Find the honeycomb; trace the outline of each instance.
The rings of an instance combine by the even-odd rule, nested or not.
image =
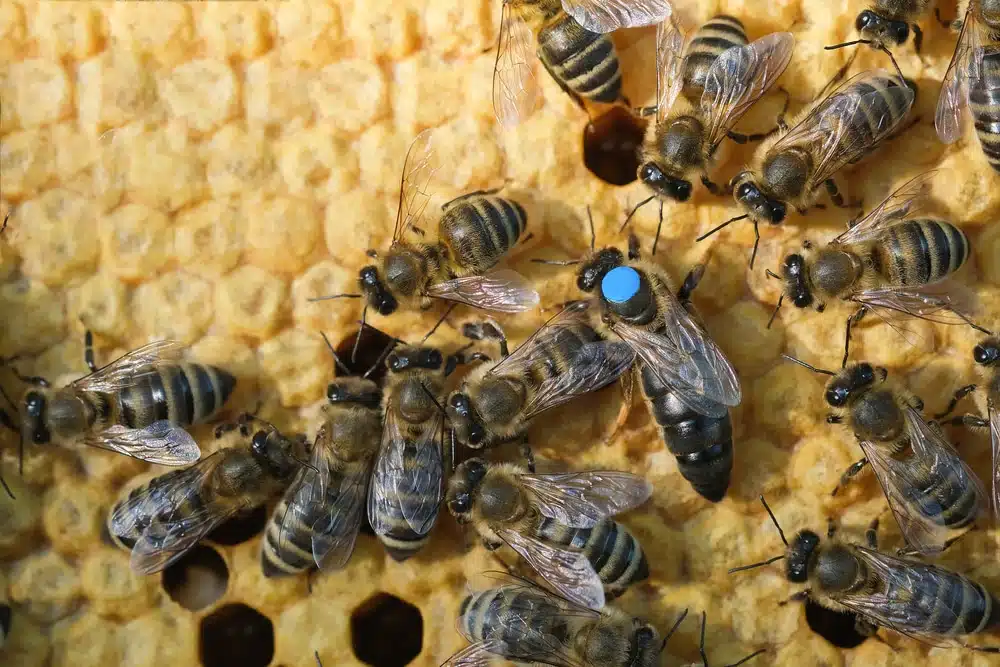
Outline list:
[[[311,433],[334,365],[318,332],[342,342],[357,328],[357,301],[308,302],[314,296],[352,290],[367,248],[385,248],[392,234],[403,155],[415,133],[433,127],[440,154],[450,157],[436,177],[431,209],[463,191],[504,185],[527,208],[532,237],[509,262],[535,282],[548,309],[502,319],[513,342],[522,340],[576,292],[571,271],[528,263],[532,257],[577,258],[590,246],[585,207],[593,209],[598,244],[624,244],[618,229],[628,209],[647,195],[640,184],[614,185],[593,175],[594,155],[584,155],[586,117],[539,68],[543,107],[514,130],[498,132],[491,110],[491,77],[500,18],[500,0],[375,0],[171,3],[7,2],[0,5],[0,211],[12,215],[0,242],[0,357],[17,356],[17,370],[64,384],[83,374],[83,330],[95,332],[99,363],[157,337],[189,343],[191,359],[223,366],[240,378],[232,410],[254,409],[283,428]],[[824,243],[841,231],[846,216],[832,207],[764,231],[755,272],[746,267],[753,229],[744,222],[696,244],[695,238],[734,213],[732,202],[698,190],[687,204],[668,204],[655,258],[679,281],[695,262],[709,267],[693,300],[741,376],[745,403],[733,412],[737,463],[727,499],[711,506],[685,483],[638,399],[623,429],[605,442],[623,399],[614,387],[544,416],[530,433],[535,454],[554,466],[621,468],[645,475],[656,487],[651,502],[623,518],[650,555],[651,577],[616,603],[666,631],[683,608],[708,611],[707,648],[713,664],[732,663],[759,647],[768,651],[754,663],[774,665],[981,667],[1000,664],[1000,657],[928,646],[892,633],[862,643],[841,620],[784,600],[796,591],[776,566],[730,577],[726,569],[777,554],[781,544],[756,496],[766,494],[786,532],[837,521],[845,538],[859,540],[869,520],[884,510],[883,495],[869,473],[835,499],[829,493],[859,451],[847,430],[826,424],[821,377],[779,359],[782,351],[829,368],[839,363],[847,308],[834,304],[823,314],[786,307],[767,329],[780,286],[763,273],[806,239]],[[315,652],[326,666],[436,666],[465,643],[453,627],[467,579],[497,563],[443,511],[427,549],[406,563],[391,562],[373,536],[363,534],[345,571],[276,581],[263,578],[258,558],[265,511],[238,520],[161,576],[139,577],[101,534],[106,512],[124,486],[153,473],[145,464],[104,452],[29,448],[19,477],[16,437],[4,430],[2,469],[18,500],[0,499],[0,600],[12,603],[15,619],[0,660],[11,667],[313,665]],[[917,125],[841,177],[847,196],[872,204],[909,177],[934,167],[933,205],[970,235],[975,253],[958,277],[980,297],[982,324],[1000,328],[1000,185],[970,132],[953,147],[939,144],[932,125],[934,104],[956,38],[930,17],[920,56],[909,43],[895,51],[901,68],[918,83]],[[796,111],[810,100],[851,54],[822,47],[849,39],[863,2],[704,0],[692,11],[699,22],[721,11],[742,18],[751,39],[781,29],[796,34],[795,54],[782,80]],[[876,360],[938,412],[956,387],[972,381],[973,330],[908,321],[908,342],[872,317],[854,336],[853,358]],[[1000,592],[1000,530],[975,529],[939,560]],[[653,101],[654,30],[617,32],[627,94],[634,105]],[[409,341],[421,336],[441,313],[436,310],[371,319],[376,326]],[[990,468],[987,437],[955,430],[952,438],[983,478]],[[668,644],[675,663],[697,657],[698,624],[689,617]],[[448,351],[464,343],[458,325],[479,315],[460,309],[431,341]],[[742,121],[748,132],[767,129],[782,101],[772,93]],[[659,220],[654,204],[638,211],[631,224],[648,252]],[[715,180],[730,178],[753,147],[725,146]],[[207,452],[226,443],[204,426],[193,431]],[[887,67],[883,55],[864,49],[854,68]],[[893,521],[883,521],[882,542],[889,549],[901,543]],[[18,396],[22,385],[5,369],[0,376],[6,393]],[[941,2],[942,14],[954,16],[954,2]]]

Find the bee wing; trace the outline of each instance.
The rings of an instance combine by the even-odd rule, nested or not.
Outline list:
[[[314,561],[321,570],[330,571],[342,569],[347,563],[353,551],[356,540],[364,515],[366,486],[368,482],[369,468],[355,468],[354,472],[343,477],[336,498],[336,503],[312,524],[312,550]]]
[[[142,429],[133,429],[120,425],[114,425],[97,433],[89,434],[84,441],[87,445],[111,451],[152,463],[170,466],[188,465],[199,460],[201,453],[198,444],[186,430],[165,420],[160,420]]]
[[[216,466],[221,458],[217,452],[202,459],[194,465],[188,468],[169,472],[170,483],[161,483],[151,489],[148,485],[142,492],[132,493],[117,503],[111,511],[109,526],[112,532],[117,535],[131,535],[136,533],[139,527],[136,520],[140,517],[172,513],[173,509],[183,503],[194,491],[198,489],[211,470]]]
[[[488,373],[493,374],[516,374],[529,368],[537,362],[548,358],[549,354],[547,347],[565,328],[588,323],[591,304],[590,300],[579,300],[568,303],[562,310],[547,321],[535,331],[506,357],[499,361]]]
[[[957,286],[954,293],[939,289],[939,285],[931,285],[904,287],[894,286],[868,289],[852,296],[852,300],[875,309],[885,308],[937,323],[953,325],[969,323],[969,318],[962,311],[957,302],[962,296]]]
[[[184,346],[179,341],[163,340],[151,343],[129,352],[94,372],[79,379],[71,384],[73,388],[83,391],[113,392],[135,385],[142,376],[148,374],[158,362],[179,358]]]
[[[605,599],[603,585],[595,570],[582,551],[562,549],[515,530],[501,529],[496,533],[515,551],[551,586],[560,594],[568,600],[583,607],[596,610],[604,607]]]
[[[993,503],[994,513],[999,524],[1000,522],[1000,408],[995,405],[989,405],[990,430],[993,460]]]
[[[513,126],[532,113],[536,106],[539,98],[539,87],[533,71],[533,62],[536,56],[534,46],[535,40],[534,33],[521,15],[511,8],[512,3],[505,0],[502,4],[501,26],[493,77],[493,102],[495,115],[499,124],[505,127]]]
[[[685,41],[685,35],[679,24],[674,17],[670,17],[657,25],[656,42],[656,81],[657,121],[661,121],[667,116],[683,87],[682,69],[684,60],[683,56]]]
[[[479,641],[469,645],[449,658],[441,667],[487,667],[499,657],[510,655],[511,650],[507,642],[496,638],[491,638],[483,641]]]
[[[816,189],[835,172],[849,163],[857,161],[893,132],[898,125],[888,113],[874,118],[871,114],[875,107],[872,103],[881,98],[880,85],[876,85],[872,92],[864,93],[869,87],[859,85],[874,80],[897,77],[884,70],[870,70],[858,73],[813,107],[809,114],[775,143],[771,150],[776,153],[794,145],[805,143],[814,143],[819,145],[814,169],[810,179],[808,190]],[[865,133],[852,132],[850,128],[855,121],[864,123],[871,129]],[[908,111],[915,97],[913,91],[907,87],[902,94],[908,97]]]
[[[433,144],[433,131],[429,129],[417,134],[407,151],[402,172],[397,216],[393,236],[393,243],[399,241],[406,230],[419,219],[427,205],[430,197],[428,189],[431,178],[438,167]]]
[[[633,365],[635,354],[625,342],[600,341],[586,344],[581,348],[568,368],[563,372],[542,382],[525,406],[525,416],[529,418],[568,401],[575,397],[600,389],[615,381]]]
[[[650,25],[662,21],[673,13],[669,0],[562,0],[562,9],[571,16],[584,28],[592,32],[607,33],[620,29]]]
[[[981,45],[980,28],[977,24],[976,2],[969,2],[953,55],[943,79],[935,114],[935,127],[940,140],[945,143],[953,143],[962,135],[962,112],[968,103],[969,79],[978,79],[982,70],[982,60],[984,51]]]
[[[790,32],[771,33],[745,46],[729,48],[716,59],[709,70],[700,104],[706,122],[708,145],[714,148],[754,103],[772,87],[790,62],[795,40]]]
[[[240,511],[248,508],[241,502],[224,502],[216,500],[195,512],[168,522],[155,521],[146,528],[132,550],[130,563],[133,570],[142,574],[152,574],[162,570],[181,557],[213,530]]]
[[[566,525],[577,528],[589,528],[606,518],[626,511],[640,505],[650,497],[653,489],[651,484],[642,477],[619,471],[589,471],[585,472],[558,474],[523,474],[519,479],[534,493],[540,511],[543,515]]]
[[[427,291],[428,296],[455,301],[485,310],[508,313],[522,312],[534,308],[539,302],[539,296],[529,281],[515,271],[508,269],[499,269],[480,275],[464,276],[430,286]]]
[[[883,231],[885,222],[898,221],[917,212],[920,208],[920,204],[926,199],[930,182],[937,171],[931,171],[919,175],[908,181],[898,188],[869,213],[846,231],[830,242],[837,244],[846,244],[857,243],[878,237]]]

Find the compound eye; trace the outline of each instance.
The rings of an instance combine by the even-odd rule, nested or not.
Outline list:
[[[478,424],[473,423],[469,430],[469,436],[468,441],[470,445],[480,445],[484,439],[485,435],[484,429]]]
[[[450,405],[460,416],[468,416],[469,410],[469,404],[467,396],[460,393],[452,396],[450,400]]]
[[[263,431],[257,431],[252,438],[251,443],[251,449],[256,454],[262,454],[266,451],[268,434],[267,432],[262,430]]]
[[[465,464],[467,468],[467,476],[471,483],[476,483],[479,481],[485,476],[487,469],[485,464],[482,460],[474,458],[475,459],[469,459]]]
[[[648,645],[654,638],[654,633],[650,628],[646,627],[642,627],[636,631],[636,638],[637,642],[641,645]]]
[[[737,199],[742,200],[747,198],[751,196],[752,192],[754,191],[754,187],[749,183],[743,183],[738,187],[736,191],[736,195]]]
[[[786,216],[786,208],[784,204],[779,202],[769,203],[767,207],[769,221],[773,224],[781,223]]]
[[[989,356],[985,346],[981,345],[977,345],[974,349],[973,354],[975,362],[979,364],[985,364],[989,360]]]
[[[443,359],[441,353],[437,350],[430,350],[426,357],[429,367],[435,368],[439,368],[443,363]]]
[[[871,365],[866,363],[867,364],[862,364],[859,368],[859,379],[865,384],[871,384],[874,380],[874,371]]]
[[[909,27],[907,24],[900,22],[895,26],[894,31],[894,37],[897,44],[903,44],[907,39],[909,35]]]
[[[675,199],[682,202],[686,201],[690,198],[692,187],[690,183],[686,181],[677,181],[672,188]]]
[[[40,416],[44,408],[45,400],[43,396],[35,392],[33,392],[28,394],[25,400],[25,406],[26,412],[29,416],[34,417]]]
[[[825,396],[829,405],[836,407],[841,407],[846,404],[847,398],[849,394],[848,390],[845,387],[839,386],[831,388],[827,391]]]
[[[664,179],[664,174],[654,163],[645,163],[640,169],[640,178],[643,182],[650,183],[661,183]]]
[[[329,402],[332,403],[338,402],[341,398],[343,394],[340,387],[334,383],[330,383],[327,388],[327,397]]]
[[[390,370],[394,371],[398,371],[402,369],[405,365],[400,357],[394,353],[389,355],[386,361],[387,366]]]
[[[468,493],[464,492],[458,494],[450,501],[449,506],[452,513],[457,514],[463,514],[469,511],[471,504],[471,499]]]
[[[812,301],[811,295],[804,293],[799,293],[801,294],[796,294],[793,300],[794,305],[799,308],[804,308],[810,305]]]
[[[870,10],[865,10],[858,15],[855,26],[857,31],[862,31],[870,25],[876,17]]]

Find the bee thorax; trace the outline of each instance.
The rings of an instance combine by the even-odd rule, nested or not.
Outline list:
[[[820,252],[810,267],[809,274],[810,280],[817,290],[828,295],[838,295],[849,288],[859,276],[859,265],[850,254],[839,250],[826,250]]]
[[[825,592],[834,592],[845,591],[855,584],[860,574],[858,561],[848,547],[840,544],[834,544],[823,550],[816,561],[814,577],[817,584]]]
[[[487,424],[505,423],[515,417],[519,412],[524,400],[523,392],[510,381],[505,379],[497,379],[493,381],[488,381],[484,383],[476,399],[476,410]]]
[[[524,514],[526,507],[525,499],[517,487],[502,479],[487,479],[483,483],[479,491],[478,507],[483,517],[491,522],[508,522],[516,520]]]
[[[773,198],[785,201],[798,198],[803,195],[810,170],[808,155],[800,150],[788,150],[777,154],[764,165],[763,171],[764,179]]]
[[[866,393],[863,398],[855,403],[851,410],[852,427],[862,438],[880,441],[889,441],[899,436],[903,428],[903,416],[896,402],[891,390],[873,390]]]

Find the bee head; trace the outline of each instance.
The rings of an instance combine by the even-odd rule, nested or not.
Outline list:
[[[751,218],[758,220],[762,219],[772,224],[779,224],[785,219],[787,212],[786,206],[782,201],[768,197],[762,192],[749,172],[744,172],[737,177],[734,195],[737,202],[746,209]]]
[[[851,396],[875,384],[876,380],[876,370],[870,363],[862,362],[848,367],[836,375],[828,384],[825,395],[826,402],[833,407],[842,407],[847,404]],[[885,371],[880,369],[881,380],[885,379]]]
[[[376,266],[368,265],[360,270],[358,283],[361,291],[367,299],[369,305],[376,309],[382,315],[390,315],[398,308],[398,302],[382,281]]]
[[[446,502],[449,510],[459,523],[468,523],[468,514],[471,510],[474,496],[481,482],[488,470],[488,464],[481,458],[471,458],[458,466],[448,483]]]
[[[786,557],[786,578],[790,581],[797,583],[803,583],[807,581],[811,562],[814,553],[820,542],[820,538],[816,533],[809,530],[801,530],[794,538],[788,549]]]
[[[607,273],[613,269],[624,264],[625,258],[621,251],[613,247],[608,247],[602,249],[595,254],[593,258],[584,264],[578,273],[577,285],[580,290],[586,292],[593,292]]]
[[[796,253],[786,256],[783,265],[783,275],[786,285],[786,292],[797,308],[804,308],[810,306],[814,300],[806,279],[805,261],[802,255]]]
[[[464,445],[474,449],[481,449],[485,439],[486,433],[478,416],[472,408],[468,394],[461,392],[455,392],[450,396],[445,410],[456,440]]]
[[[855,27],[863,39],[870,40],[872,48],[879,49],[885,46],[893,46],[905,43],[909,36],[910,29],[906,22],[902,21],[887,19],[870,10],[864,10],[857,17]]]
[[[637,628],[633,634],[632,639],[633,646],[631,651],[632,659],[628,662],[629,667],[652,667],[660,663],[660,655],[665,645],[658,632],[652,625],[640,621]]]
[[[26,393],[23,403],[22,418],[22,430],[24,438],[34,444],[45,444],[50,442],[51,434],[46,424],[46,416],[48,409],[47,396],[42,392],[33,390]]]
[[[1000,362],[1000,338],[990,338],[985,341],[975,346],[973,353],[974,359],[976,363],[984,366],[991,366]]]
[[[692,186],[689,181],[666,174],[655,162],[642,163],[638,169],[638,178],[656,194],[682,203],[690,198]]]
[[[261,467],[277,479],[284,479],[290,477],[298,469],[298,462],[292,450],[293,442],[272,429],[262,429],[255,432],[251,439],[251,454]]]
[[[386,365],[389,371],[396,373],[417,368],[428,370],[440,370],[444,362],[443,356],[440,351],[434,348],[420,348],[414,347],[391,353],[386,360]]]
[[[365,407],[377,408],[381,405],[382,394],[380,389],[373,381],[357,378],[341,378],[329,384],[327,388],[327,397],[330,404],[358,404]]]

